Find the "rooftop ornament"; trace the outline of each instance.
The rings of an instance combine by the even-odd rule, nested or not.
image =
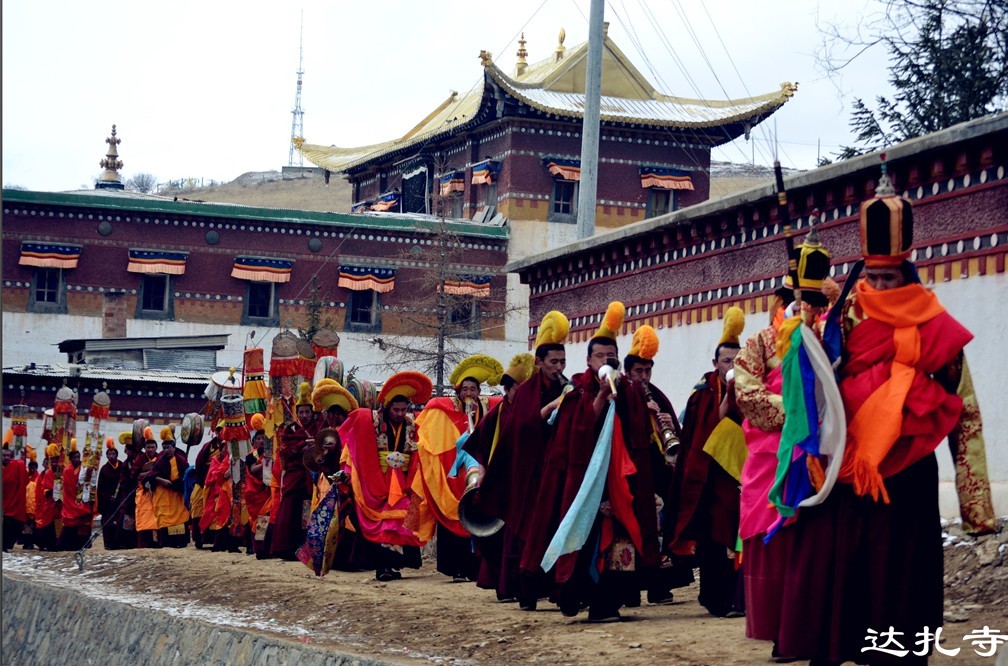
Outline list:
[[[116,189],[121,190],[126,189],[118,170],[122,168],[124,163],[118,157],[117,145],[122,141],[116,135],[116,125],[112,124],[111,136],[105,140],[109,147],[106,157],[100,161],[99,165],[105,170],[98,179],[95,185],[95,189]]]

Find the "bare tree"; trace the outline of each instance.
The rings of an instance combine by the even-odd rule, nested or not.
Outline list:
[[[154,192],[157,186],[157,178],[153,174],[142,172],[136,174],[127,181],[126,188],[133,191],[148,194]]]
[[[402,330],[411,331],[409,338],[373,337],[370,342],[384,352],[385,360],[380,366],[390,371],[405,369],[418,370],[430,375],[435,385],[435,395],[442,395],[447,385],[447,372],[470,353],[467,340],[478,339],[482,333],[498,324],[502,329],[508,311],[505,290],[500,293],[491,292],[490,297],[478,298],[472,295],[451,293],[445,284],[468,279],[465,263],[464,242],[445,215],[451,210],[451,199],[437,192],[434,197],[434,209],[439,218],[432,245],[419,245],[405,252],[404,259],[426,265],[429,269],[417,292],[424,295],[412,301],[409,307],[389,314],[399,317]],[[446,166],[442,163],[435,166],[437,172],[443,171]],[[500,324],[490,323],[491,318]]]

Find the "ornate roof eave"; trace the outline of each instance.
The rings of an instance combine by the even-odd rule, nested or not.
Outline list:
[[[626,125],[640,125],[661,128],[689,130],[716,127],[749,121],[761,121],[778,109],[792,97],[797,89],[797,85],[789,82],[784,82],[778,91],[741,100],[725,100],[719,101],[697,100],[667,96],[658,94],[656,101],[684,104],[693,104],[710,108],[727,107],[743,103],[762,102],[759,106],[743,112],[707,121],[693,121],[667,120],[600,113],[600,119],[604,122]],[[539,83],[522,83],[514,80],[489,61],[485,66],[488,76],[507,93],[524,104],[543,113],[574,118],[583,118],[583,112],[547,106],[523,94],[524,90],[540,89]]]
[[[477,113],[467,120],[444,129],[436,129],[414,134],[417,128],[413,128],[404,138],[364,147],[343,148],[304,143],[303,139],[294,139],[295,148],[308,160],[319,167],[335,173],[347,174],[360,172],[377,162],[383,162],[391,158],[399,156],[425,144],[468,131],[485,120],[487,108],[484,84],[480,91],[480,100]],[[428,119],[445,107],[444,103],[429,115]],[[416,126],[421,127],[427,119]]]

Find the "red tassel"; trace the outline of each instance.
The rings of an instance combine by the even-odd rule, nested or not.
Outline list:
[[[26,425],[17,423],[12,423],[11,429],[14,436],[27,436],[27,430]]]
[[[108,419],[110,412],[110,406],[92,405],[89,412],[89,417],[96,419]]]
[[[243,424],[238,426],[227,426],[223,427],[220,436],[221,440],[226,442],[233,441],[246,441],[250,439],[249,431],[246,425]]]
[[[78,417],[76,407],[71,401],[57,401],[54,406],[54,414],[70,414],[74,418]]]

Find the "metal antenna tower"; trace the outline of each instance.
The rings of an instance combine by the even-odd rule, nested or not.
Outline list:
[[[288,166],[303,166],[303,156],[299,151],[295,151],[294,139],[299,138],[303,138],[303,117],[304,113],[301,107],[301,98],[303,74],[303,11],[302,9],[299,54],[299,65],[297,73],[297,84],[294,108],[292,111],[292,124],[289,148],[289,159]],[[295,152],[297,152],[297,162],[295,165]]]

